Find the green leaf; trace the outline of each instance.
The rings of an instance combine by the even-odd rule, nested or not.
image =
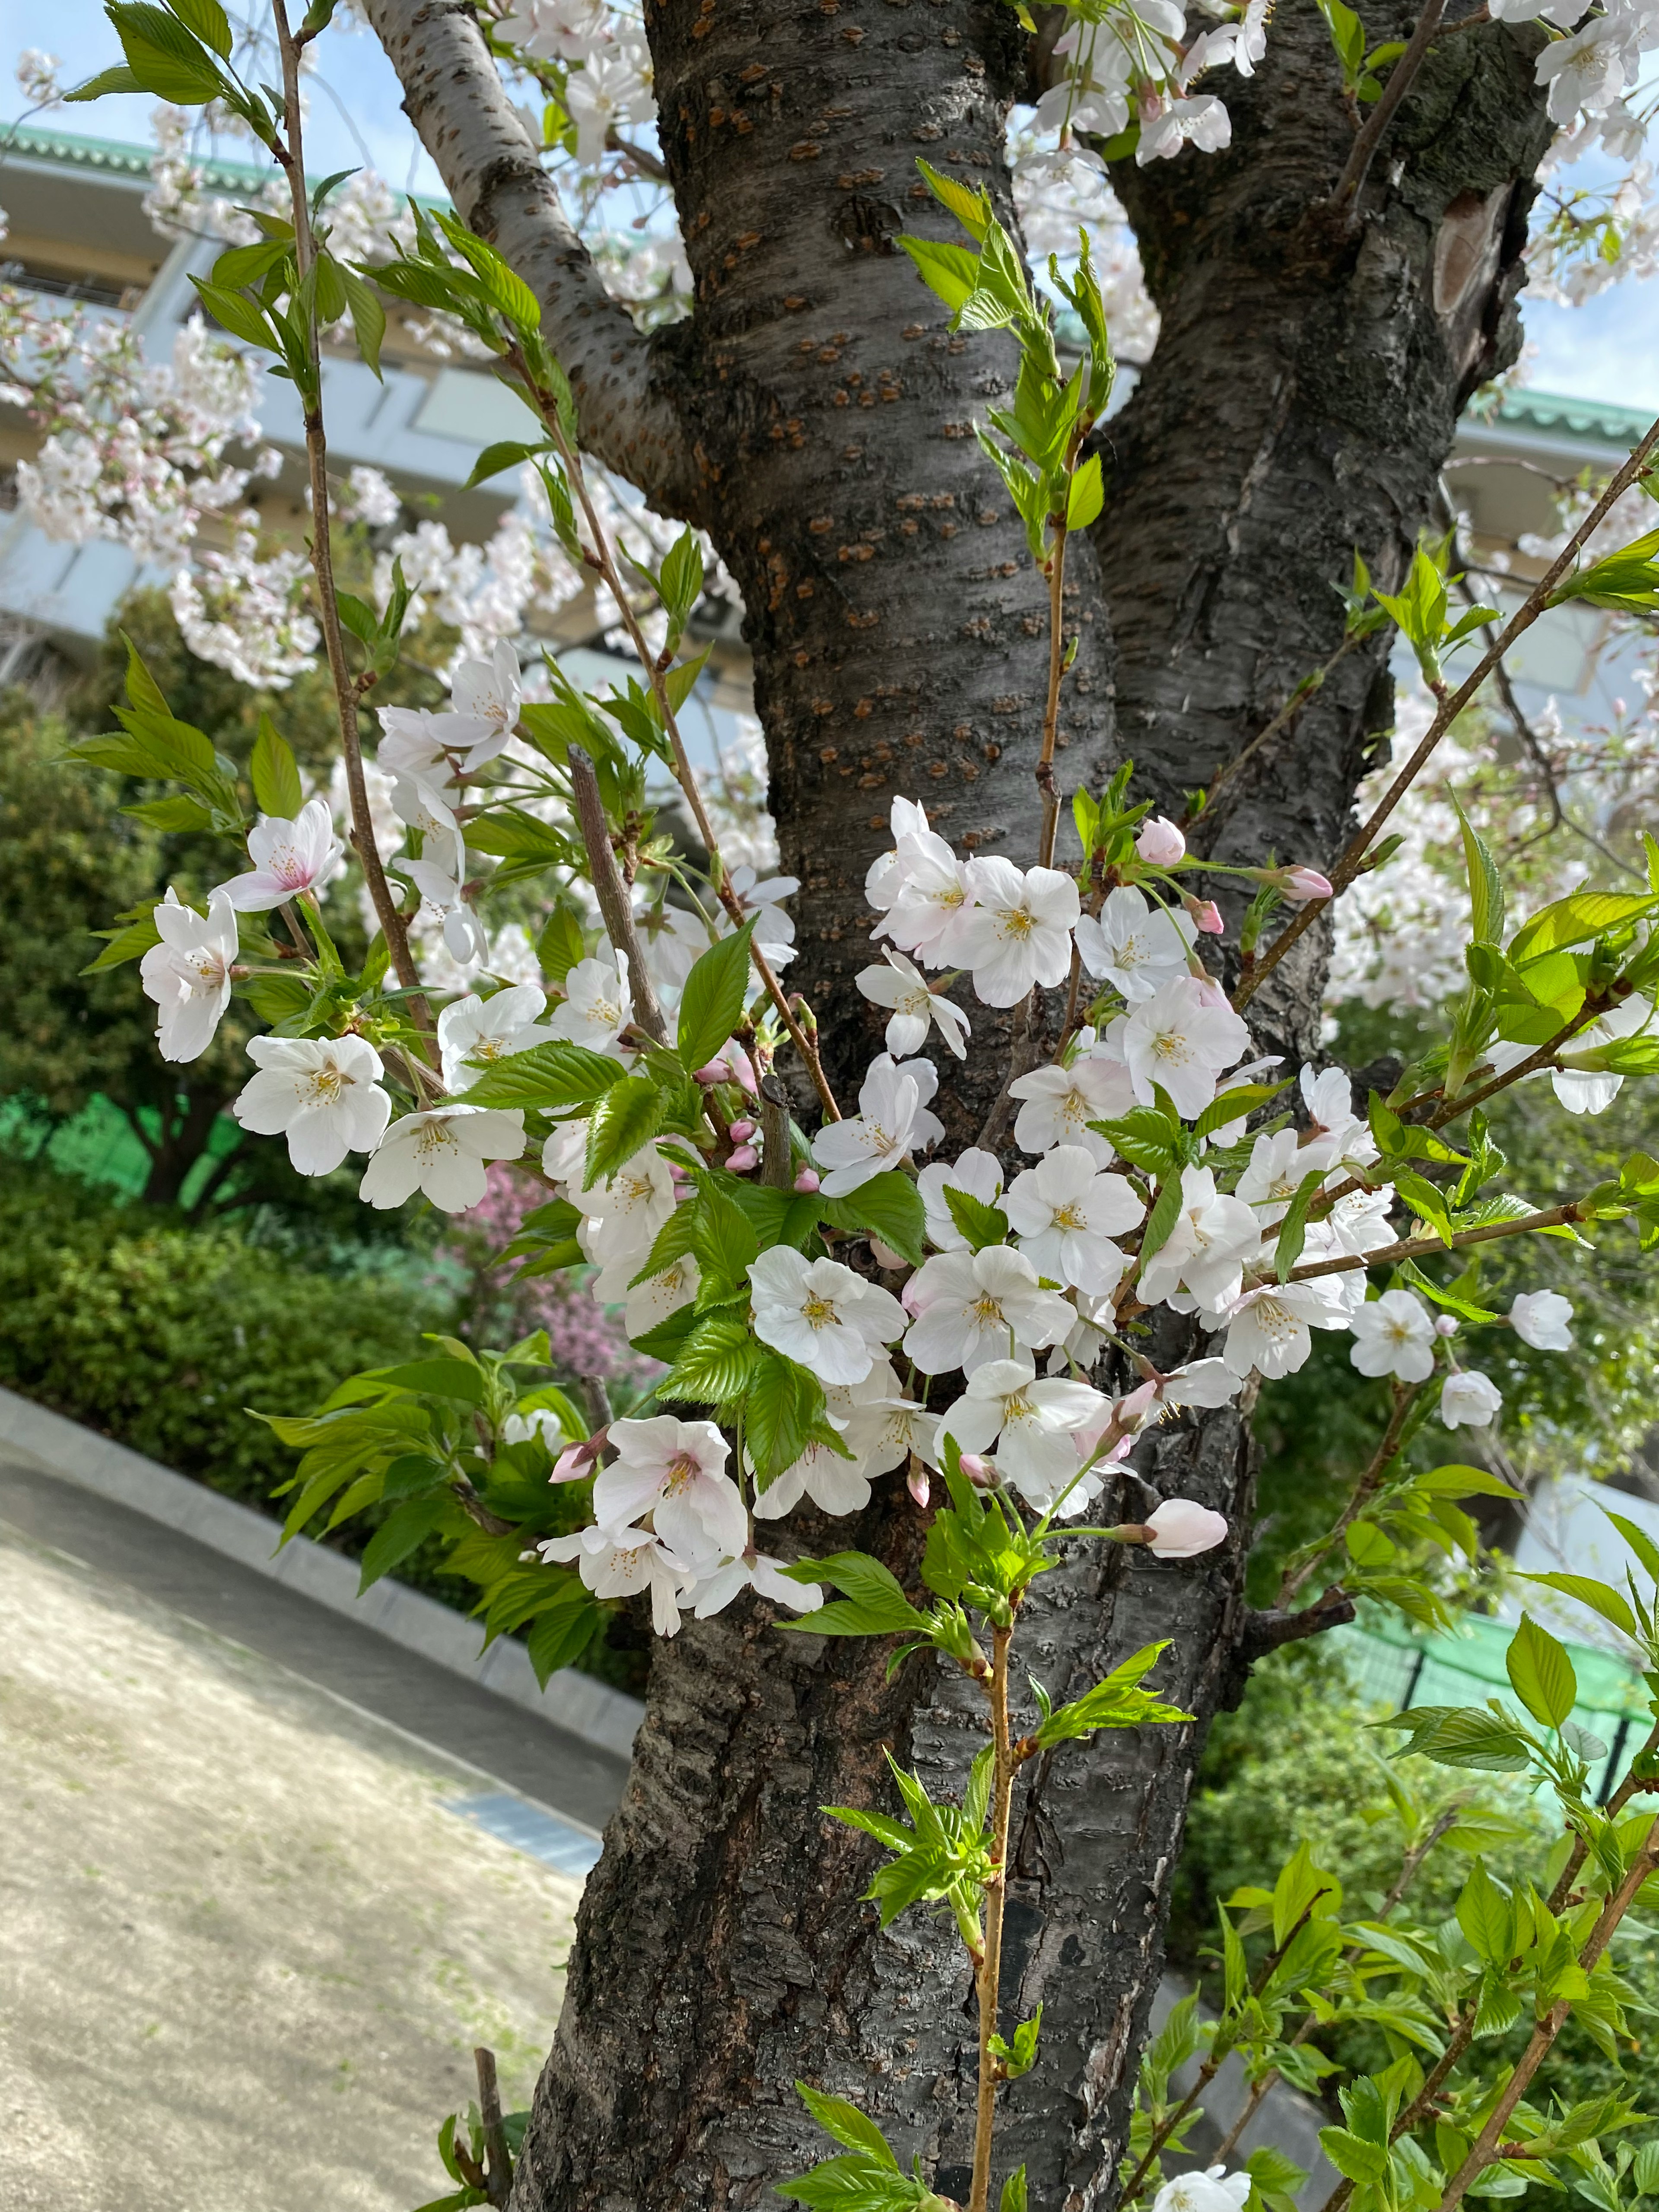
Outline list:
[[[1363,2187],[1379,2182],[1388,2171],[1389,2154],[1385,2147],[1369,2142],[1343,2128],[1333,2126],[1321,2129],[1319,2141],[1332,2165],[1347,2179]]]
[[[1309,1210],[1328,1171],[1322,1167],[1310,1170],[1302,1179],[1291,1200],[1282,1223],[1275,1245],[1275,1273],[1278,1282],[1285,1284],[1300,1257],[1304,1245]]]
[[[729,1312],[711,1314],[696,1322],[683,1342],[669,1373],[658,1385],[658,1397],[665,1403],[678,1398],[711,1406],[728,1405],[745,1396],[763,1349],[754,1338],[747,1317],[736,1317]]]
[[[553,908],[537,943],[538,961],[544,975],[562,985],[572,968],[586,957],[584,937],[580,920],[569,907],[559,906]]]
[[[381,380],[380,355],[386,324],[386,312],[375,290],[353,270],[337,264],[361,356],[377,380]]]
[[[147,88],[130,66],[121,65],[106,69],[64,95],[65,104],[88,102],[109,94],[140,93]]]
[[[120,808],[120,812],[165,833],[193,833],[212,829],[214,819],[212,812],[200,799],[186,794],[141,803]]]
[[[1496,945],[1501,942],[1504,913],[1504,897],[1501,878],[1489,849],[1469,823],[1460,801],[1454,793],[1453,801],[1460,826],[1471,900],[1473,936],[1477,944]]]
[[[138,958],[161,941],[159,933],[149,913],[110,934],[103,951],[82,972],[87,974],[100,972]]]
[[[972,190],[938,171],[923,158],[918,156],[916,166],[933,193],[977,243],[982,240],[994,217],[988,196],[982,186]]]
[[[621,1062],[574,1043],[556,1039],[502,1059],[484,1071],[467,1094],[468,1103],[495,1107],[539,1109],[558,1115],[594,1105],[623,1079],[624,1073]]]
[[[762,1489],[801,1457],[826,1419],[823,1389],[810,1371],[768,1347],[759,1352],[744,1406],[744,1439]]]
[[[1117,1119],[1089,1122],[1088,1127],[1104,1137],[1121,1158],[1149,1175],[1165,1176],[1177,1163],[1176,1145],[1182,1133],[1179,1126],[1168,1116],[1150,1108],[1139,1108]]]
[[[1603,1508],[1604,1511],[1633,1552],[1650,1578],[1659,1584],[1659,1547],[1639,1526],[1625,1516]]]
[[[1009,1235],[1008,1217],[1000,1208],[983,1203],[966,1191],[946,1184],[944,1193],[955,1225],[974,1251],[1006,1243]]]
[[[1577,1697],[1577,1676],[1564,1645],[1523,1613],[1520,1626],[1505,1655],[1506,1669],[1517,1697],[1533,1717],[1546,1725],[1559,1729],[1571,1716]]]
[[[222,58],[228,58],[232,52],[233,36],[228,16],[217,0],[170,0],[173,10],[201,41]]]
[[[1488,1495],[1516,1498],[1522,1494],[1488,1469],[1464,1464],[1453,1463],[1442,1466],[1414,1478],[1413,1487],[1432,1494],[1456,1498],[1472,1495]]]
[[[262,714],[250,763],[250,777],[257,805],[267,815],[291,820],[298,816],[303,805],[303,793],[295,757],[267,714]]]
[[[1510,960],[1518,965],[1543,955],[1625,927],[1652,913],[1657,902],[1650,896],[1593,892],[1577,893],[1545,907],[1517,932],[1507,950]]]
[[[1500,1966],[1506,1966],[1516,1946],[1515,1911],[1510,1893],[1490,1876],[1481,1858],[1476,1856],[1455,1909],[1459,1927],[1477,1954],[1488,1963]]]
[[[1391,1178],[1399,1194],[1413,1208],[1414,1212],[1449,1248],[1452,1243],[1454,1232],[1443,1191],[1413,1171],[1395,1166],[1391,1170]]]
[[[1143,1269],[1170,1237],[1181,1213],[1182,1200],[1182,1181],[1179,1173],[1170,1172],[1160,1186],[1144,1228],[1139,1249],[1139,1265]]]
[[[752,917],[740,930],[710,946],[694,963],[683,989],[678,1017],[677,1050],[688,1074],[706,1065],[728,1040],[741,1021],[750,990],[750,943],[756,922]]]
[[[670,614],[682,627],[702,594],[704,578],[704,564],[701,546],[695,533],[689,527],[674,544],[663,562],[659,580],[659,593]]]
[[[932,1621],[909,1603],[892,1573],[879,1561],[866,1554],[847,1551],[820,1560],[801,1559],[783,1571],[790,1578],[805,1583],[825,1581],[842,1593],[845,1602],[831,1602],[796,1622],[780,1622],[781,1628],[798,1628],[810,1622],[812,1632],[846,1635],[915,1634],[932,1635]]]
[[[895,242],[907,252],[926,284],[955,313],[959,312],[976,290],[980,256],[971,249],[900,234]]]
[[[481,453],[466,481],[465,488],[469,489],[547,450],[544,442],[501,441],[489,445]]]
[[[1086,1735],[1103,1728],[1123,1728],[1152,1723],[1188,1721],[1192,1716],[1163,1703],[1157,1696],[1139,1687],[1139,1680],[1169,1646],[1168,1638],[1138,1650],[1080,1698],[1056,1709],[1042,1721],[1036,1740],[1044,1747]]]
[[[1004,2185],[1000,2199],[1000,2212],[1028,2212],[1026,2169],[1023,2164],[1007,2177]]]
[[[799,2080],[794,2083],[797,2092],[820,2127],[835,2140],[849,2149],[864,2153],[877,2163],[898,2172],[898,2162],[876,2124],[845,2100],[823,2094]]]
[[[441,1496],[415,1498],[398,1507],[379,1528],[366,1547],[362,1558],[358,1595],[408,1558],[450,1517],[453,1509],[447,1492]]]
[[[486,1380],[477,1365],[457,1359],[435,1358],[412,1362],[380,1370],[370,1370],[368,1379],[413,1393],[438,1396],[469,1405],[482,1405]]]
[[[921,1265],[924,1256],[925,1208],[916,1185],[902,1170],[891,1170],[877,1175],[852,1193],[819,1202],[821,1218],[847,1232],[872,1234],[914,1265]]]
[[[228,332],[262,350],[280,351],[276,333],[266,312],[240,292],[223,288],[192,275],[191,281],[204,308]]]
[[[1626,1600],[1619,1591],[1595,1578],[1568,1572],[1555,1571],[1527,1575],[1525,1578],[1549,1587],[1592,1609],[1610,1624],[1634,1639],[1639,1635],[1637,1621]]]
[[[1242,1085],[1219,1094],[1193,1124],[1194,1138],[1204,1139],[1236,1120],[1243,1118],[1273,1099],[1288,1086],[1286,1083],[1269,1085]]]
[[[142,88],[178,106],[202,106],[219,96],[225,82],[207,51],[177,17],[145,0],[112,0],[106,11],[121,39],[127,63]]]
[[[1066,503],[1066,527],[1069,532],[1085,529],[1098,517],[1103,505],[1101,455],[1093,453],[1072,476]]]
[[[668,1102],[667,1095],[648,1074],[623,1075],[595,1104],[591,1120],[586,1158],[585,1187],[589,1188],[606,1180],[662,1129]]]
[[[537,1617],[526,1639],[526,1650],[539,1685],[544,1691],[552,1674],[575,1662],[605,1626],[609,1612],[581,1587],[573,1571],[568,1593]]]

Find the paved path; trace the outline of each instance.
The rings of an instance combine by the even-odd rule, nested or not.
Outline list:
[[[579,1883],[450,1809],[477,1805],[584,1845],[523,1800],[539,1796],[591,1829],[615,1802],[621,1765],[435,1667],[430,1668],[244,1569],[26,1467],[0,1468],[0,2106],[4,2212],[406,2212],[447,2188],[433,2146],[438,2121],[471,2094],[472,2043],[495,2046],[510,2100],[525,2101],[551,2035]]]

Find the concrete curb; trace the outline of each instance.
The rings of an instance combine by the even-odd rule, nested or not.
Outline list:
[[[641,1702],[573,1669],[558,1674],[555,1698],[544,1698],[522,1644],[501,1637],[481,1656],[482,1629],[449,1608],[387,1577],[358,1598],[358,1567],[343,1555],[304,1537],[295,1537],[278,1553],[279,1528],[269,1518],[55,1413],[0,1387],[0,1443],[13,1444],[54,1476],[123,1504],[298,1592],[592,1745],[626,1759],[645,1709]]]

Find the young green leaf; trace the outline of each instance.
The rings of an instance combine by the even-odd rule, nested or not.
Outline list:
[[[268,714],[262,714],[251,759],[250,774],[255,799],[262,812],[291,821],[299,815],[305,800],[294,752],[276,729]]]
[[[1506,1671],[1517,1696],[1532,1717],[1545,1725],[1558,1729],[1570,1717],[1577,1697],[1577,1676],[1565,1647],[1524,1613],[1518,1631],[1505,1653]]]
[[[682,992],[678,1019],[677,1051],[688,1074],[706,1065],[728,1040],[740,1023],[750,991],[750,944],[756,921],[751,918],[740,930],[714,944],[693,965]]]

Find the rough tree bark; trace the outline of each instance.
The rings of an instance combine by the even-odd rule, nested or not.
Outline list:
[[[947,234],[912,168],[916,154],[1006,199],[1005,111],[1027,57],[1013,12],[969,0],[678,0],[647,9],[665,152],[697,284],[692,319],[646,341],[604,297],[540,179],[467,9],[453,0],[366,0],[457,204],[535,283],[577,390],[587,442],[662,507],[706,526],[743,588],[784,862],[803,878],[796,984],[818,1006],[831,1071],[843,1085],[877,1046],[878,1026],[849,981],[867,956],[861,886],[895,790],[919,795],[955,843],[1032,858],[1045,636],[1041,585],[969,424],[1007,384],[1002,341],[955,338],[890,240],[901,226]],[[1490,26],[1442,42],[1390,127],[1352,226],[1322,211],[1352,143],[1335,63],[1312,0],[1283,0],[1260,75],[1227,86],[1235,149],[1123,177],[1165,330],[1141,388],[1105,437],[1113,490],[1091,549],[1076,544],[1068,607],[1082,641],[1066,704],[1068,783],[1131,751],[1170,803],[1233,755],[1341,637],[1340,580],[1357,545],[1386,585],[1430,519],[1432,487],[1463,398],[1513,353],[1516,257],[1546,128],[1530,78],[1531,33]],[[965,1687],[921,1657],[884,1682],[883,1653],[774,1629],[763,1610],[734,1610],[659,1649],[629,1785],[585,1896],[557,2044],[543,2076],[513,2203],[519,2212],[672,2212],[753,2203],[819,2151],[789,2087],[796,2075],[855,2096],[956,2195],[964,2188],[974,2085],[971,1998],[952,1933],[913,1915],[884,1936],[859,1899],[874,1850],[817,1808],[882,1798],[882,1744],[948,1790],[974,1747]],[[1253,1467],[1238,1411],[1155,1436],[1139,1462],[1157,1487],[1218,1507],[1237,1532],[1224,1552],[1184,1568],[1081,1545],[1025,1631],[1025,1656],[1057,1696],[1072,1695],[1139,1643],[1174,1638],[1159,1684],[1198,1716],[1193,1726],[1073,1747],[1022,1794],[1005,1984],[1008,2023],[1045,2003],[1042,2060],[1008,2095],[1000,2168],[1026,2160],[1034,2204],[1073,2212],[1109,2203],[1192,1776],[1212,1715],[1239,1686],[1255,1632],[1241,1597]],[[1267,847],[1317,865],[1338,845],[1370,737],[1390,720],[1381,646],[1351,655],[1290,734],[1251,764],[1206,827],[1218,856]],[[877,1550],[903,1575],[921,1535],[902,1496],[799,1537]],[[1290,1049],[1311,1047],[1321,952],[1316,933],[1257,1022]],[[947,1076],[940,1103],[954,1140],[970,1138],[988,1102]],[[1394,0],[1366,12],[1371,40],[1406,35],[1410,10]]]

